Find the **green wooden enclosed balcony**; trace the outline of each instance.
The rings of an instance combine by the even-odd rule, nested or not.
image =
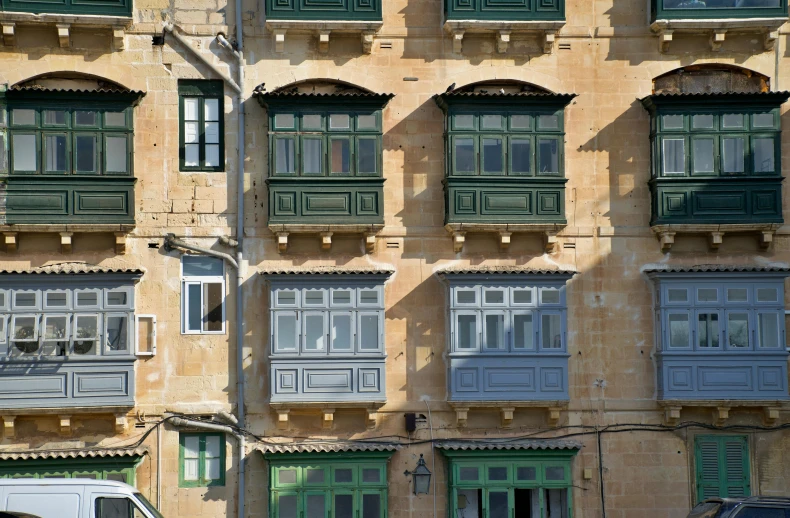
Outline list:
[[[132,17],[132,0],[62,0],[57,2],[36,0],[0,0],[0,9],[3,13],[12,12],[39,14],[89,15]]]

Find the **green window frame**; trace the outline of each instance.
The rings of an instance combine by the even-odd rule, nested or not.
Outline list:
[[[14,175],[62,176],[66,175],[107,176],[133,176],[133,123],[132,108],[129,103],[100,101],[90,102],[85,100],[55,101],[38,101],[16,98],[7,102],[8,123],[5,129],[8,135],[8,173]],[[113,124],[112,114],[123,114],[123,124]],[[92,122],[86,124],[86,114],[91,114]]]
[[[192,487],[209,487],[225,485],[226,455],[225,436],[221,433],[180,433],[179,438],[179,487],[185,488]],[[215,450],[211,451],[211,445],[215,445]],[[215,476],[211,475],[213,470]]]
[[[0,479],[10,479],[31,478],[36,479],[59,478],[86,478],[98,480],[112,480],[126,483],[133,486],[136,484],[136,468],[142,463],[143,457],[117,457],[112,459],[102,458],[100,462],[74,462],[74,459],[49,459],[41,461],[0,461]]]
[[[509,110],[459,108],[448,111],[448,175],[453,176],[469,176],[564,177],[564,108],[547,110]]]
[[[764,0],[764,5],[760,6],[755,2],[747,3],[742,7],[737,6],[735,0],[721,0],[691,3],[680,0],[652,0],[652,8],[653,20],[660,19],[701,19],[742,18],[746,19],[758,17],[787,17],[788,13],[787,0]]]
[[[327,109],[292,107],[269,108],[269,137],[270,151],[269,168],[271,177],[307,177],[311,178],[332,177],[344,178],[355,177],[382,177],[382,109],[361,110]],[[348,117],[347,125],[344,117]]]
[[[373,518],[387,518],[387,459],[391,452],[375,455],[366,452],[339,457],[328,455],[279,455],[267,456],[270,461],[270,497],[269,518],[331,518],[347,516]]]
[[[781,146],[778,108],[770,109],[734,109],[728,106],[716,107],[706,106],[704,110],[688,109],[680,110],[676,109],[658,110],[653,114],[653,177],[673,177],[677,178],[700,177],[779,176],[781,169]],[[733,116],[740,117],[741,123],[733,120]],[[765,117],[772,119],[769,124]],[[728,125],[728,118],[733,122]]]
[[[742,497],[751,495],[750,478],[750,463],[748,437],[744,435],[701,435],[694,438],[695,460],[696,502],[700,502],[709,497]]]
[[[179,100],[179,166],[181,171],[221,172],[225,171],[224,112],[224,81],[214,80],[178,80]]]

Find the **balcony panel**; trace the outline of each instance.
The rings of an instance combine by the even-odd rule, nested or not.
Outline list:
[[[457,402],[512,401],[516,402],[529,401],[559,401],[568,400],[568,355],[541,355],[531,356],[509,356],[505,355],[493,357],[478,356],[454,357],[450,358],[450,401]]]
[[[333,179],[281,179],[270,178],[269,183],[269,225],[383,225],[383,179],[377,178],[371,179],[363,178],[337,180]]]
[[[652,8],[653,20],[692,19],[747,19],[781,17],[788,17],[787,0],[779,0],[775,2],[765,2],[765,7],[755,6],[756,2],[746,2],[746,7],[736,7],[733,0],[652,0]]]
[[[659,380],[658,400],[771,400],[788,399],[787,374],[787,352],[778,352],[774,354],[747,355],[739,354],[704,354],[686,355],[665,353],[658,356]]]
[[[445,0],[445,12],[447,20],[513,21],[562,21],[565,17],[565,0]]]
[[[45,1],[23,0],[0,0],[0,10],[7,12],[42,14],[87,15],[108,16],[127,17],[131,18],[132,12],[132,0],[65,0]]]
[[[266,0],[266,14],[267,20],[309,20],[332,21],[340,20],[345,21],[382,21],[381,0]]]
[[[53,361],[5,361],[0,363],[0,409],[78,408],[93,407],[134,407],[134,357],[114,359],[110,361],[74,361],[70,360]]]
[[[345,403],[368,402],[382,402],[386,400],[385,387],[385,359],[347,359],[322,357],[299,360],[271,359],[271,403],[314,402],[332,402]]]

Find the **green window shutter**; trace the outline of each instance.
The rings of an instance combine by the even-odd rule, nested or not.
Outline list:
[[[724,437],[722,440],[723,451],[721,453],[723,459],[725,468],[723,475],[723,483],[727,497],[741,497],[750,495],[748,446],[746,437]]]
[[[711,497],[738,497],[750,495],[748,442],[746,436],[701,436],[696,439],[695,446],[697,497],[698,502]]]
[[[718,438],[708,437],[696,439],[696,454],[697,486],[698,501],[702,501],[706,498],[720,496],[722,492],[719,480],[720,463],[719,462],[719,443]]]

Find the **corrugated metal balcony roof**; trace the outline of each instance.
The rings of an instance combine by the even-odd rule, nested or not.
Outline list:
[[[140,268],[104,266],[78,262],[63,262],[32,268],[20,268],[0,269],[0,275],[7,274],[85,274],[108,273],[141,274],[145,273]]]
[[[698,273],[711,272],[715,273],[738,272],[768,272],[785,273],[790,272],[790,267],[772,266],[740,265],[710,264],[700,264],[702,265],[684,266],[683,265],[660,267],[653,267],[644,269],[643,273]]]
[[[490,439],[485,441],[459,440],[442,441],[436,443],[436,448],[442,450],[451,450],[455,451],[464,450],[470,451],[481,450],[569,450],[582,448],[582,443],[578,441],[559,439],[543,439],[512,441],[494,442]]]
[[[148,454],[148,448],[144,446],[133,448],[97,449],[51,450],[36,450],[14,451],[0,451],[0,460],[34,460],[57,459],[102,458],[123,457],[139,457]]]
[[[272,443],[258,446],[258,450],[263,453],[321,453],[344,452],[395,452],[401,448],[399,445],[390,443],[380,443],[356,441],[338,441],[324,442],[318,441],[314,442],[299,442],[274,444]]]
[[[269,275],[352,275],[375,274],[382,274],[391,275],[396,271],[392,268],[378,267],[368,267],[364,266],[356,267],[334,266],[313,266],[309,267],[295,267],[267,268],[259,270],[259,273],[264,276]]]
[[[548,268],[534,268],[523,266],[460,266],[456,267],[451,267],[438,271],[437,274],[441,276],[446,275],[464,275],[481,274],[486,275],[490,274],[495,275],[522,275],[526,274],[541,275],[574,275],[579,272],[571,270]]]

